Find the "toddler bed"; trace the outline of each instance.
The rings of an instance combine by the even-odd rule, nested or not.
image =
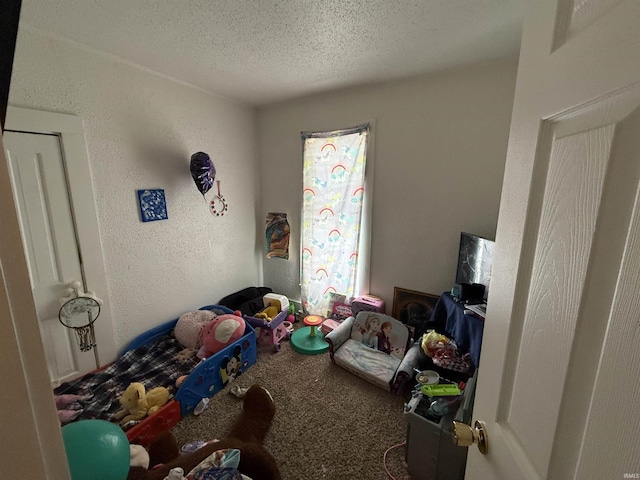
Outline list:
[[[174,426],[181,418],[190,414],[203,399],[211,397],[221,390],[227,383],[256,362],[256,335],[251,325],[245,321],[245,330],[242,337],[203,360],[195,357],[180,361],[178,356],[185,349],[171,333],[179,319],[175,319],[144,332],[131,342],[117,360],[108,366],[85,375],[78,379],[64,383],[54,390],[55,395],[73,394],[91,399],[82,402],[83,412],[74,420],[87,419],[100,419],[116,422],[115,415],[120,408],[119,397],[131,382],[141,382],[147,390],[160,386],[170,388],[174,397],[158,411],[129,428],[125,427],[129,442],[147,446],[157,434]],[[210,305],[200,308],[220,314],[233,313],[229,308],[219,305]],[[186,374],[179,388],[175,388],[176,379]]]

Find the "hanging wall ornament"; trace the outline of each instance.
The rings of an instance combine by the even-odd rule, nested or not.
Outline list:
[[[203,196],[212,188],[216,173],[215,168],[208,154],[201,152],[197,152],[191,156],[190,169],[192,177],[198,189]]]
[[[215,198],[211,200],[210,204],[210,208],[211,212],[214,216],[223,216],[228,209],[228,204],[224,198],[221,194],[220,189],[220,181],[217,181],[218,194]]]

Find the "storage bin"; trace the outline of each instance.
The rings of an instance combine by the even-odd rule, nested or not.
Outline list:
[[[421,393],[416,393],[405,407],[405,418],[407,422],[407,432],[405,454],[408,471],[413,478],[420,480],[463,480],[465,471],[468,447],[458,447],[453,441],[453,420],[469,424],[471,420],[475,390],[476,373],[467,383],[460,406],[456,412],[445,415],[437,420],[428,418],[426,411],[430,403],[430,399]]]

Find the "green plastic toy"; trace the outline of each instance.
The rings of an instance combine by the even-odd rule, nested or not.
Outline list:
[[[430,397],[443,396],[450,396],[461,395],[461,390],[457,385],[453,384],[429,384],[421,386],[422,393]]]

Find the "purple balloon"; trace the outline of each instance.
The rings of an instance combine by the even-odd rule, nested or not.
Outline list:
[[[192,177],[198,189],[203,196],[212,188],[216,173],[215,168],[208,154],[201,152],[197,152],[191,156],[190,169]]]

